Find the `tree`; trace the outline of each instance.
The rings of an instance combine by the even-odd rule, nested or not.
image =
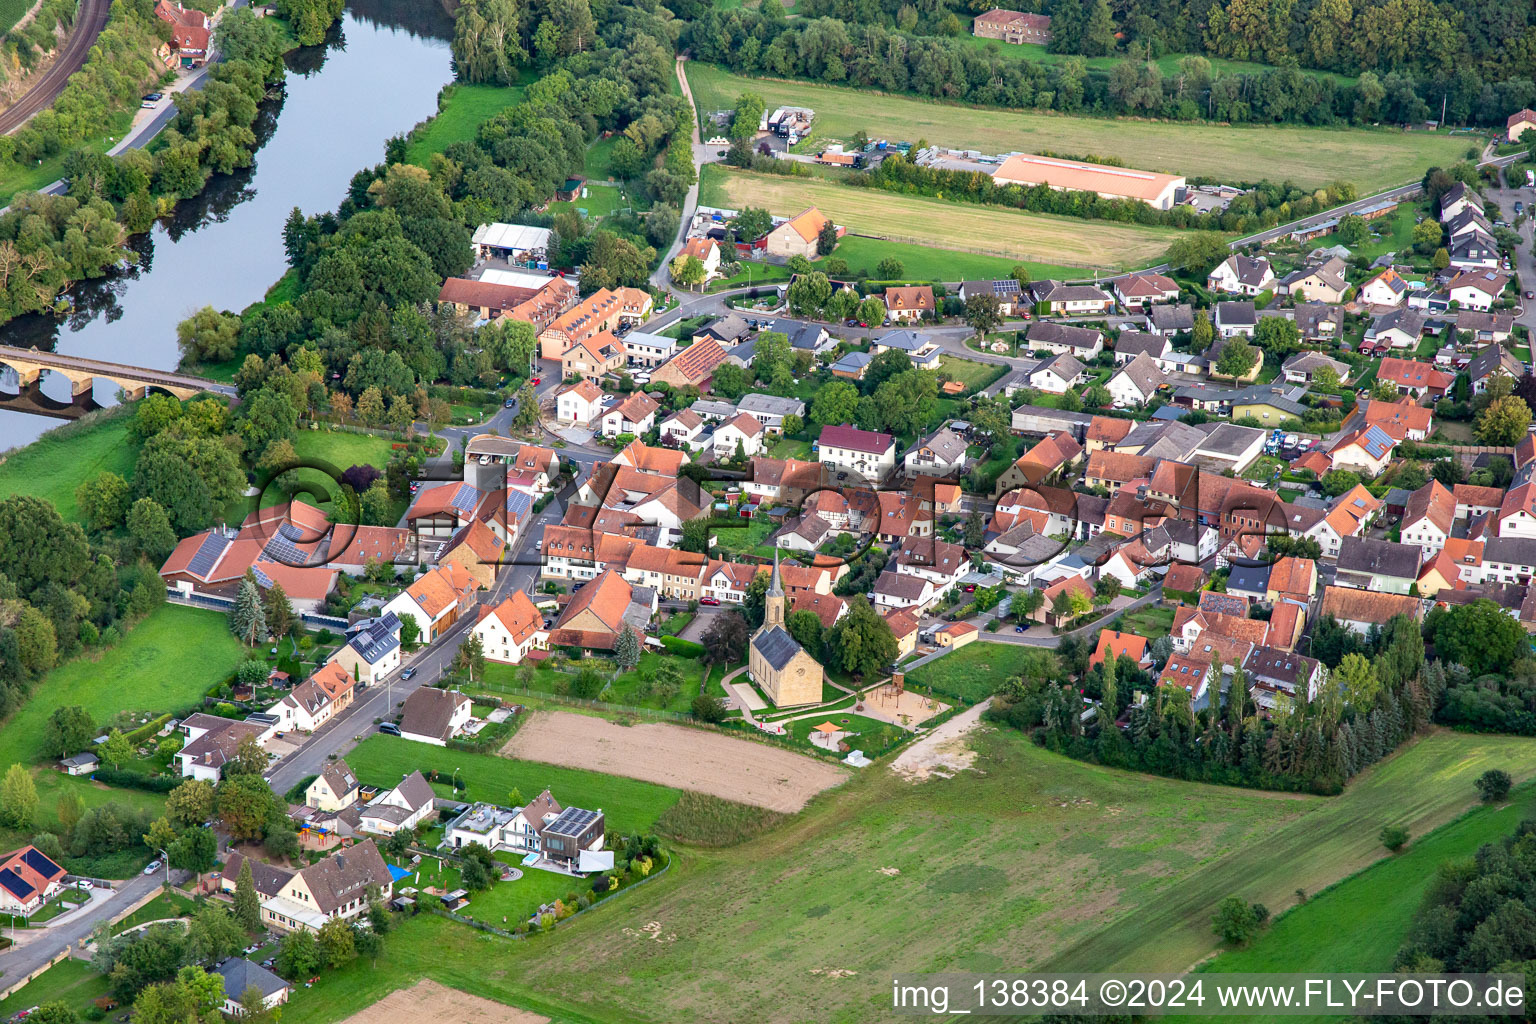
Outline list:
[[[815,422],[824,425],[847,425],[852,423],[859,398],[858,389],[852,382],[841,380],[834,380],[820,388],[811,404],[810,415]]]
[[[855,595],[848,603],[847,613],[833,627],[827,637],[826,644],[834,665],[853,675],[864,677],[873,675],[895,661],[898,650],[890,625],[873,609],[862,595]]]
[[[263,604],[265,618],[270,635],[277,637],[287,636],[298,622],[290,603],[281,585],[276,582],[267,590]]]
[[[1000,297],[991,291],[968,296],[965,302],[964,320],[981,337],[998,328],[1003,321]]]
[[[163,560],[175,547],[177,540],[167,509],[150,497],[143,497],[134,502],[128,511],[126,519],[128,531],[138,552],[155,562]]]
[[[253,577],[248,574],[239,585],[236,600],[229,614],[230,629],[246,646],[254,646],[268,635],[263,604],[258,586]]]
[[[339,968],[355,956],[355,932],[350,922],[338,918],[332,918],[321,927],[317,940],[318,947],[325,966],[334,969]]]
[[[1095,596],[1101,604],[1109,604],[1119,595],[1122,587],[1120,579],[1112,575],[1101,575],[1095,586]]]
[[[370,928],[354,930],[355,953],[358,957],[368,960],[371,966],[376,967],[377,960],[384,950],[383,932],[376,925]],[[388,921],[388,914],[386,910],[384,917]]]
[[[1193,348],[1198,352],[1206,352],[1215,338],[1215,331],[1209,315],[1203,311],[1195,315],[1192,326],[1191,337]]]
[[[817,250],[818,256],[826,256],[833,252],[838,242],[838,235],[836,226],[831,220],[824,222],[818,233],[817,244]]]
[[[167,795],[165,809],[166,816],[177,828],[186,828],[209,821],[214,814],[215,802],[215,792],[213,784],[205,780],[189,779],[180,784]]]
[[[217,786],[218,817],[233,840],[255,840],[262,836],[274,807],[274,795],[260,775],[239,774],[226,776]]]
[[[707,273],[704,263],[697,257],[686,253],[675,257],[669,268],[673,282],[686,288],[692,289],[704,283]]]
[[[808,609],[789,612],[785,620],[785,628],[801,647],[814,658],[819,658],[822,645],[822,626],[819,618],[815,612]]]
[[[716,616],[701,639],[710,663],[728,665],[739,661],[745,656],[749,637],[746,619],[738,612],[732,611]]]
[[[35,783],[30,773],[20,764],[16,763],[11,766],[0,781],[0,819],[15,829],[28,829],[32,826],[39,800]]]
[[[1296,351],[1302,346],[1299,329],[1294,321],[1282,316],[1271,316],[1260,319],[1256,329],[1255,339],[1258,345],[1272,358],[1284,356]]]
[[[766,108],[764,99],[753,92],[746,92],[738,96],[734,108],[734,114],[727,135],[733,139],[750,140],[755,136],[762,121],[762,116]]]
[[[421,633],[419,623],[411,614],[401,617],[401,643],[403,648],[409,652],[416,648]]]
[[[1381,688],[1381,682],[1371,662],[1358,653],[1345,654],[1333,672],[1331,678],[1338,686],[1340,694],[1347,703],[1363,712],[1371,709]]]
[[[177,869],[200,873],[210,870],[216,861],[217,849],[217,837],[211,829],[198,826],[186,830],[168,847],[167,851],[171,865]]]
[[[30,1013],[26,1019],[41,1024],[81,1024],[81,1019],[74,1009],[68,1003],[61,1000],[56,1000],[42,1005]]]
[[[1369,235],[1369,230],[1363,218],[1354,214],[1347,214],[1340,218],[1336,230],[1339,240],[1343,245],[1353,248],[1366,241]]]
[[[126,737],[117,729],[113,728],[109,731],[108,736],[101,749],[102,757],[115,768],[119,768],[134,755],[133,747]]]
[[[1407,842],[1409,838],[1409,832],[1400,826],[1389,826],[1382,827],[1379,836],[1380,840],[1385,848],[1394,853],[1398,852]]]
[[[1517,658],[1527,654],[1527,638],[1524,630],[1515,618],[1507,614],[1492,600],[1481,598],[1469,603],[1452,607],[1439,617],[1434,627],[1435,650],[1440,660],[1465,666],[1475,678],[1487,673],[1505,673]]]
[[[1432,217],[1428,217],[1414,225],[1411,237],[1414,249],[1422,256],[1432,256],[1442,245],[1444,238],[1444,231],[1442,225]]]
[[[720,698],[708,693],[701,693],[692,700],[691,709],[693,716],[701,721],[709,723],[718,723],[724,720],[726,713],[724,701]]]
[[[1446,248],[1441,247],[1436,249],[1432,258],[1432,267],[1437,271],[1441,271],[1447,269],[1450,264],[1450,258]]]
[[[1226,259],[1230,252],[1225,236],[1215,232],[1183,232],[1168,248],[1165,259],[1172,267],[1186,269],[1193,273],[1204,274]]]
[[[860,300],[855,310],[854,315],[861,324],[877,325],[882,323],[886,312],[884,301],[879,297],[871,295]]]
[[[1360,477],[1352,470],[1330,470],[1321,477],[1320,483],[1324,493],[1331,497],[1336,497],[1349,491],[1360,484]]]
[[[483,674],[486,661],[483,642],[479,634],[471,632],[460,644],[455,654],[453,665],[455,671],[464,673],[473,681],[479,679]]]
[[[876,272],[879,279],[888,281],[902,279],[904,275],[904,266],[901,261],[893,257],[884,257],[877,263]]]
[[[638,665],[640,658],[640,644],[633,628],[626,626],[616,639],[614,650],[615,663],[625,672],[631,671]]]
[[[66,705],[55,708],[44,727],[43,742],[44,748],[53,755],[61,758],[85,749],[96,734],[94,721],[84,707],[79,705]]]
[[[80,485],[75,492],[78,509],[91,530],[101,532],[113,529],[122,523],[127,513],[130,495],[128,482],[112,471],[103,471]]]
[[[1475,431],[1479,439],[1486,444],[1497,446],[1510,446],[1527,435],[1532,418],[1530,409],[1522,399],[1510,395],[1493,400],[1478,418]]]
[[[250,858],[243,858],[237,879],[234,897],[234,915],[247,930],[252,933],[261,927],[261,901],[254,884]]]
[[[206,305],[177,326],[177,340],[184,359],[195,362],[220,362],[229,360],[234,356],[238,345],[242,321],[238,315],[221,313]]]
[[[1225,943],[1235,946],[1244,946],[1258,934],[1261,923],[1257,905],[1250,905],[1237,896],[1228,896],[1221,900],[1213,916],[1213,929]]]
[[[1241,336],[1236,336],[1227,340],[1218,355],[1215,369],[1218,374],[1232,378],[1234,382],[1239,378],[1247,375],[1257,363],[1260,354]]]
[[[1486,771],[1475,780],[1475,785],[1483,801],[1487,803],[1495,803],[1507,798],[1512,785],[1512,779],[1508,772],[1498,769],[1491,769]]]
[[[700,554],[708,554],[709,548],[710,526],[708,518],[703,515],[694,519],[686,521],[682,524],[682,537],[678,547],[682,550]]]
[[[967,550],[974,551],[980,550],[985,542],[985,520],[980,510],[973,508],[967,519],[964,531],[963,541]]]
[[[289,933],[282,940],[276,960],[277,973],[291,980],[296,980],[314,975],[321,965],[321,955],[315,935],[306,930],[300,929]]]

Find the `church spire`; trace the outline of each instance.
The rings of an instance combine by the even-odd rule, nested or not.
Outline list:
[[[785,597],[780,576],[778,548],[775,548],[774,562],[769,586],[765,595],[764,616],[764,628],[783,625],[785,614]]]

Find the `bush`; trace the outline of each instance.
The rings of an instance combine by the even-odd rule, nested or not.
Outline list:
[[[691,707],[692,714],[701,721],[713,723],[718,723],[724,720],[726,714],[726,710],[723,700],[710,694],[702,693],[693,699]]]
[[[1381,831],[1379,837],[1383,845],[1390,851],[1396,853],[1407,843],[1409,836],[1407,830],[1399,826],[1384,826]]]
[[[1213,916],[1213,930],[1229,945],[1244,946],[1255,937],[1268,917],[1268,910],[1260,904],[1249,905],[1238,896],[1227,896],[1220,902]]]
[[[1507,772],[1497,769],[1492,769],[1485,772],[1476,780],[1475,785],[1484,802],[1493,803],[1504,799],[1509,794],[1512,784],[1511,776]]]

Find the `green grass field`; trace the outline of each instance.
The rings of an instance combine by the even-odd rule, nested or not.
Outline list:
[[[1466,138],[1382,129],[1327,129],[1296,126],[1233,126],[1074,116],[1028,110],[1008,112],[841,87],[737,76],[711,65],[687,62],[688,79],[701,113],[730,107],[741,92],[754,91],[771,107],[788,103],[816,109],[815,135],[829,139],[850,139],[859,130],[894,141],[927,142],[992,153],[1049,151],[1083,155],[1118,156],[1133,168],[1245,182],[1261,177],[1315,188],[1340,179],[1356,183],[1362,194],[1420,179],[1427,166],[1455,163],[1473,143]]]
[[[81,704],[101,723],[122,711],[152,711],[157,713],[182,708],[199,700],[207,689],[232,673],[240,656],[240,644],[229,632],[225,614],[173,605],[162,605],[131,629],[118,645],[94,659],[79,658],[53,670],[37,684],[29,701],[0,728],[0,765],[33,762],[46,756],[41,746],[44,725],[55,706]]]
[[[612,180],[611,156],[613,148],[620,135],[613,135],[606,139],[598,139],[588,147],[584,164],[584,172],[589,180]]]
[[[550,204],[551,211],[563,208],[574,208],[584,212],[589,222],[599,220],[628,205],[628,199],[621,198],[621,190],[615,186],[601,185],[587,185],[587,196],[570,202],[559,202]]]
[[[1005,374],[1008,368],[1001,364],[984,363],[953,356],[945,355],[940,357],[940,370],[951,378],[963,382],[966,387],[966,395],[985,389]]]
[[[940,198],[900,195],[878,190],[855,188],[817,177],[791,177],[731,170],[711,163],[701,173],[700,203],[731,208],[759,206],[778,216],[791,216],[813,205],[853,234],[964,253],[981,253],[1013,263],[1057,258],[1077,265],[1067,273],[1080,277],[1086,267],[1110,268],[1143,266],[1158,262],[1175,236],[1174,229],[1076,219],[1023,212],[1010,207],[950,202]],[[953,267],[936,279],[955,280]],[[834,253],[854,262],[843,250],[847,238]],[[916,277],[908,266],[904,277]]]
[[[613,674],[602,699],[615,704],[633,707],[651,707],[677,712],[686,712],[695,696],[701,691],[705,669],[699,659],[666,657],[683,671],[683,681],[677,695],[665,704],[660,704],[655,697],[643,697],[640,692],[643,682],[642,673],[654,673],[662,661],[663,655],[648,651],[642,653],[640,663],[634,671]],[[516,667],[490,662],[486,668],[485,681],[489,690],[496,692],[501,688],[522,687]],[[569,673],[544,668],[533,673],[529,689],[546,693],[561,693],[560,683],[569,681],[575,674],[574,665]]]
[[[929,687],[936,694],[974,703],[993,695],[1004,680],[1021,672],[1024,665],[1032,659],[1041,657],[1040,649],[1022,645],[977,641],[961,649],[945,655],[907,674],[909,684]]]
[[[284,1024],[326,1024],[421,976],[565,1020],[619,1022],[638,1020],[885,1021],[890,972],[1137,969],[1181,971],[1214,949],[1210,908],[1231,891],[1281,909],[1297,886],[1314,892],[1381,857],[1375,834],[1386,820],[1402,822],[1417,835],[1456,817],[1477,801],[1471,779],[1494,763],[1525,779],[1536,769],[1536,746],[1527,741],[1443,733],[1426,738],[1358,780],[1342,798],[1312,798],[1189,784],[1083,765],[1038,749],[1020,734],[983,727],[973,740],[979,770],[914,785],[885,770],[865,773],[760,838],[726,850],[682,849],[669,874],[547,935],[497,955],[493,941],[423,916],[393,933],[377,971],[351,966],[293,997]],[[660,925],[661,942],[639,930],[652,921]],[[609,982],[593,987],[594,970]]]
[[[468,787],[460,794],[464,799],[506,803],[508,793],[515,787],[529,800],[547,787],[561,804],[603,809],[612,828],[626,832],[649,831],[661,814],[679,798],[679,790],[638,781],[539,763],[514,760],[487,754],[472,754],[384,736],[372,736],[347,755],[347,761],[363,781],[379,785],[391,785],[413,770],[435,768],[441,774],[436,789],[442,796],[450,793],[449,781],[455,768],[460,768],[459,781]]]
[[[0,465],[0,495],[20,494],[33,495],[50,501],[66,520],[78,520],[75,490],[84,482],[102,471],[112,471],[130,480],[139,447],[128,436],[127,429],[132,417],[132,407],[117,407],[98,414],[91,421],[67,424],[49,432],[27,446],[7,453]]]
[[[1083,275],[1082,268],[1005,258],[871,238],[848,236],[839,243],[834,255],[845,258],[854,274],[863,269],[869,276],[878,278],[877,266],[885,258],[894,258],[902,264],[904,278],[911,280],[955,281],[1010,276],[1014,265],[1024,264],[1033,279],[1064,278],[1074,279]]]
[[[0,1001],[0,1017],[8,1019],[17,1012],[53,1001],[63,1001],[81,1016],[91,1007],[93,1000],[108,993],[110,989],[108,978],[91,966],[89,961],[69,958],[53,966],[8,998]]]
[[[459,83],[448,86],[441,100],[439,113],[411,135],[407,148],[406,162],[426,167],[433,155],[442,152],[454,142],[473,139],[480,124],[521,100],[525,85],[503,86]]]
[[[355,464],[369,464],[383,471],[390,461],[392,443],[388,437],[320,429],[316,431],[300,431],[294,441],[295,452],[300,459],[324,460],[342,471]]]

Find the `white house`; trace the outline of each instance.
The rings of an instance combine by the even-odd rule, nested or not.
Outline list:
[[[478,584],[465,567],[455,562],[447,562],[428,571],[384,606],[384,614],[393,613],[403,622],[408,617],[416,622],[418,638],[423,642],[435,640],[446,631],[471,604]]]
[[[638,331],[630,331],[622,337],[626,356],[632,364],[648,367],[658,366],[670,360],[677,352],[677,340],[668,336]]]
[[[939,478],[956,477],[963,471],[967,462],[968,442],[953,430],[944,426],[925,439],[920,440],[903,456],[904,470],[908,477],[923,475]]]
[[[334,661],[328,661],[309,678],[293,687],[291,691],[266,710],[268,714],[278,718],[278,728],[283,731],[313,732],[351,704],[354,690],[354,680],[342,666]]]
[[[1117,405],[1126,406],[1140,406],[1150,400],[1167,380],[1152,358],[1141,353],[1115,373],[1106,386]]]
[[[1360,301],[1372,306],[1384,306],[1395,307],[1401,305],[1409,295],[1406,281],[1391,267],[1385,269],[1362,284],[1359,289],[1357,296]]]
[[[1240,335],[1252,338],[1256,334],[1257,318],[1254,304],[1250,302],[1218,302],[1216,306],[1216,312],[1213,323],[1222,339]]]
[[[248,737],[254,737],[257,743],[264,743],[278,731],[275,721],[256,719],[240,721],[199,712],[187,717],[177,727],[185,738],[183,747],[175,755],[182,776],[217,783],[221,777],[224,765],[235,758],[241,741]]]
[[[748,456],[758,454],[762,449],[764,430],[760,422],[751,413],[741,412],[714,430],[712,449],[715,459],[724,461],[734,457],[739,451]]]
[[[470,698],[466,695],[437,688],[423,686],[411,693],[404,703],[400,731],[403,738],[445,747],[448,740],[459,734],[472,717]]]
[[[1070,354],[1062,353],[1044,361],[1027,374],[1030,387],[1052,394],[1063,394],[1077,384],[1084,372],[1083,364],[1075,357]]]
[[[238,1017],[245,1012],[240,999],[250,988],[260,992],[262,1008],[269,1010],[286,1003],[292,987],[275,974],[245,958],[230,957],[217,965],[212,971],[222,979],[224,1001],[221,1008],[223,1013],[230,1017]]]
[[[347,642],[330,656],[329,661],[337,664],[359,681],[369,683],[388,675],[400,666],[402,654],[400,639],[401,622],[394,613],[387,612],[379,616],[357,622],[346,629]]]
[[[641,435],[649,432],[655,421],[655,415],[660,406],[644,392],[636,391],[604,409],[598,418],[599,432],[605,437],[616,437],[622,434]]]
[[[1464,271],[1449,283],[1449,299],[1463,308],[1485,311],[1489,310],[1508,284],[1509,278],[1491,270]]]
[[[1401,524],[1401,544],[1419,546],[1422,559],[1428,559],[1443,548],[1451,533],[1456,514],[1456,501],[1451,491],[1433,479],[1410,495]]]
[[[435,792],[418,769],[404,778],[397,786],[381,793],[360,810],[359,830],[376,834],[389,835],[406,828],[415,829],[435,808]]]
[[[39,910],[49,898],[62,891],[67,871],[33,846],[28,845],[0,858],[0,912],[21,916],[29,916]]]
[[[585,378],[579,382],[566,388],[558,394],[556,401],[558,423],[564,425],[591,426],[603,410],[605,398],[603,391],[592,381]]]
[[[659,430],[660,439],[674,446],[694,448],[704,429],[704,420],[691,409],[681,409],[662,421]]]
[[[812,449],[815,455],[823,465],[843,473],[852,473],[868,482],[879,482],[889,477],[896,467],[897,458],[894,440],[890,434],[864,430],[844,425],[826,425]]]
[[[542,615],[525,592],[516,589],[510,597],[494,608],[482,608],[480,619],[471,631],[479,638],[487,660],[510,664],[518,664],[529,651],[547,647],[548,634],[544,627]]]
[[[1268,259],[1250,257],[1240,254],[1233,254],[1212,270],[1207,279],[1207,287],[1212,290],[1248,295],[1256,295],[1273,286],[1276,279]]]

